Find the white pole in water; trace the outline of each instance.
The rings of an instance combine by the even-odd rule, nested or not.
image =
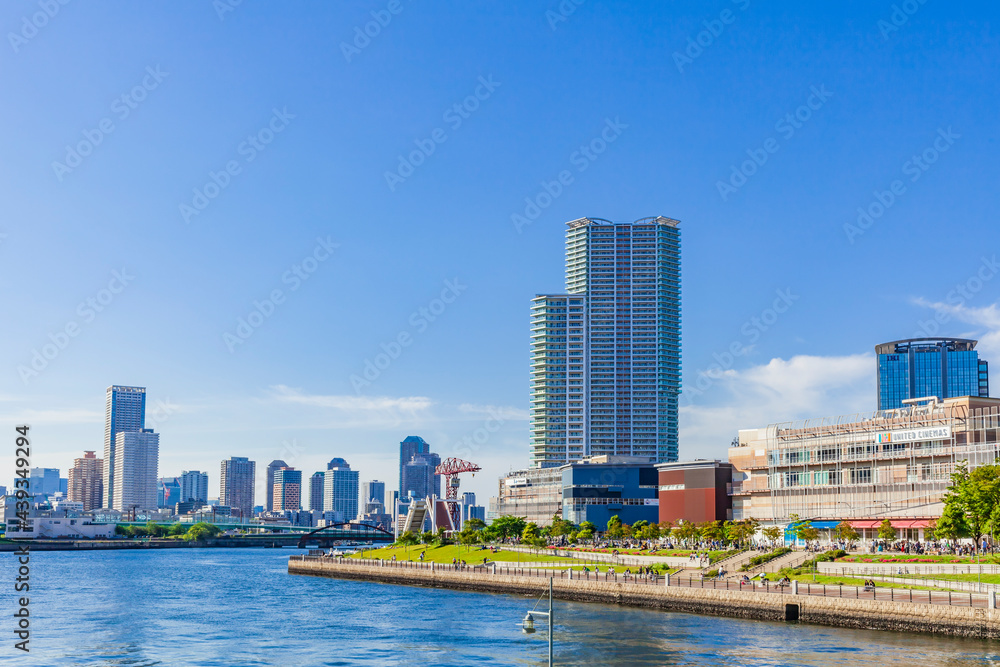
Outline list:
[[[548,663],[549,667],[552,667],[553,663],[553,615],[552,602],[553,578],[550,576],[549,589],[548,627]]]

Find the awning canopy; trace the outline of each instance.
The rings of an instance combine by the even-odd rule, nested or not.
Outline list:
[[[842,522],[838,521],[810,521],[811,525],[815,528],[822,530],[827,530],[834,529]]]
[[[898,529],[925,528],[930,525],[930,519],[890,519],[890,523],[892,527]],[[851,520],[850,523],[855,529],[876,529],[880,527],[883,520]]]

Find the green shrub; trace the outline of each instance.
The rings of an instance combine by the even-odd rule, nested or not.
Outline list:
[[[768,562],[786,554],[791,553],[792,549],[788,547],[783,547],[774,551],[751,558],[749,562],[741,567],[741,571],[748,571],[758,566]]]

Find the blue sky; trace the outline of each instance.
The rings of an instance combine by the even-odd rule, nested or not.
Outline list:
[[[336,2],[35,2],[16,0],[0,7],[0,74],[5,98],[0,107],[0,275],[5,325],[0,328],[0,422],[33,424],[33,465],[66,468],[84,449],[102,450],[104,389],[111,383],[146,385],[153,426],[161,433],[161,476],[206,469],[215,496],[220,459],[247,454],[262,466],[279,457],[311,474],[337,455],[349,460],[365,479],[396,481],[398,441],[421,434],[441,453],[478,461],[485,471],[462,484],[486,501],[502,472],[527,464],[528,310],[532,295],[562,290],[564,222],[586,215],[627,221],[657,214],[682,220],[684,375],[681,458],[720,457],[737,429],[781,420],[875,409],[873,345],[919,333],[977,336],[986,359],[1000,360],[997,266],[998,9],[988,3],[852,2],[826,7],[750,1],[682,2]],[[10,478],[14,458],[2,452],[0,464]]]

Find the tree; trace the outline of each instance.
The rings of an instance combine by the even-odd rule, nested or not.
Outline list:
[[[674,532],[679,540],[683,541],[685,544],[699,536],[699,528],[694,522],[688,521],[681,521],[674,530]]]
[[[475,531],[480,531],[486,528],[486,523],[482,520],[478,518],[471,518],[465,522],[465,527]]]
[[[439,527],[437,533],[435,537],[437,542],[438,542],[439,546],[445,546],[451,543],[451,542],[447,535],[446,529],[443,527]]]
[[[854,542],[860,539],[860,536],[855,528],[847,521],[843,521],[835,527],[834,532],[837,538],[846,542]]]
[[[420,537],[420,541],[424,544],[432,544],[435,539],[435,535],[430,531],[424,531]]]
[[[717,520],[704,523],[700,527],[700,534],[702,538],[713,541],[723,540],[724,536],[723,526],[721,521]]]
[[[517,537],[521,535],[525,529],[526,523],[525,519],[519,517],[509,516],[502,516],[496,519],[490,524],[489,529],[498,537],[502,539],[507,539]]]
[[[205,522],[197,522],[188,529],[183,538],[186,541],[202,541],[216,536],[223,531],[217,525]]]
[[[896,530],[892,525],[890,519],[884,519],[880,525],[877,534],[879,539],[886,540],[896,540]]]
[[[593,539],[593,531],[589,529],[581,529],[576,536],[578,541],[588,541]]]
[[[977,552],[980,547],[983,535],[993,528],[1000,517],[996,507],[1000,501],[1000,465],[988,465],[980,466],[969,472],[966,461],[958,464],[951,478],[951,485],[944,497],[945,508],[953,507],[953,514],[961,512],[968,535],[975,540]]]
[[[797,538],[806,542],[810,542],[818,540],[820,536],[819,529],[815,528],[809,521],[806,521],[795,528],[795,534]]]
[[[624,534],[621,521],[617,514],[608,519],[606,534],[613,539],[620,539]]]
[[[172,536],[183,536],[187,529],[185,525],[179,522],[171,526],[168,533]]]
[[[638,536],[643,539],[654,540],[658,539],[660,536],[660,529],[657,523],[650,523],[641,527]]]
[[[783,531],[780,527],[776,526],[770,526],[762,530],[762,535],[772,543],[777,542],[782,536]]]
[[[569,534],[574,531],[575,525],[570,521],[563,519],[557,514],[553,516],[551,524],[549,528],[549,534],[554,537],[558,537]]]
[[[420,540],[418,536],[411,531],[407,531],[400,535],[398,540],[398,544],[405,546],[410,546],[418,544]]]
[[[481,538],[481,532],[470,527],[468,523],[458,535],[458,540],[460,544],[468,546],[478,543]]]
[[[935,522],[934,529],[934,539],[946,539],[954,542],[969,535],[969,530],[960,507],[955,504],[950,504],[946,502],[941,517]]]

